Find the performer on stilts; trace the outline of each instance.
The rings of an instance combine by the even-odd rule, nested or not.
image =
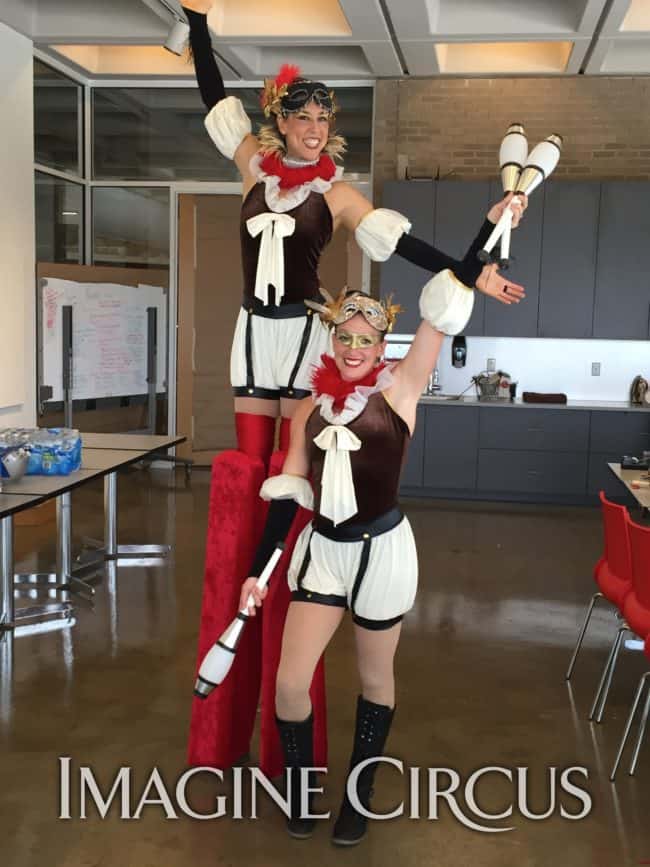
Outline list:
[[[341,180],[342,168],[333,162],[341,159],[346,143],[334,130],[336,106],[333,92],[322,83],[302,78],[295,67],[284,67],[276,80],[267,82],[261,101],[268,122],[255,136],[240,99],[227,95],[213,54],[207,16],[213,0],[189,0],[184,6],[190,25],[190,40],[199,88],[208,112],[205,127],[221,153],[236,163],[243,180],[241,231],[244,295],[235,330],[230,364],[239,452],[268,466],[274,443],[276,418],[281,417],[280,450],[287,451],[291,417],[299,401],[310,393],[310,368],[331,345],[329,332],[305,303],[320,301],[318,263],[322,251],[340,224],[353,232],[360,247],[373,261],[384,261],[395,252],[433,273],[450,268],[460,281],[498,298],[505,283],[477,261],[477,251],[483,246],[510,198],[493,207],[463,260],[456,260],[411,235],[408,218],[391,210],[376,208],[352,186]],[[231,460],[229,452],[215,461],[210,508],[206,573],[211,570],[211,582],[226,580],[214,563],[221,542],[212,536],[225,528],[212,511],[225,508],[233,492],[215,478],[216,468]],[[222,604],[228,595],[221,587],[209,600],[204,596],[201,648],[220,633],[232,616],[232,607],[206,620],[206,605]],[[247,678],[248,701],[240,700],[238,729],[250,730],[256,710],[256,673]],[[234,712],[224,701],[207,727],[212,738]],[[197,747],[204,735],[200,726],[192,730],[190,749],[190,762],[207,761],[206,753]],[[266,647],[261,664],[265,667],[275,654]],[[252,632],[245,637],[249,645],[262,640]],[[283,621],[284,611],[273,611],[274,621]],[[242,541],[252,552],[255,540]],[[253,660],[261,653],[260,647],[250,653]],[[209,638],[203,635],[207,627],[214,632]],[[237,756],[229,754],[226,763],[232,763]],[[515,226],[524,203],[515,215]]]
[[[286,618],[276,688],[276,720],[285,755],[291,789],[290,835],[301,839],[311,835],[316,822],[300,813],[300,767],[314,767],[312,744],[312,709],[308,691],[314,669],[349,607],[354,625],[361,693],[358,699],[350,771],[363,760],[382,755],[395,710],[394,659],[404,614],[413,606],[417,581],[417,558],[411,526],[398,507],[399,476],[414,429],[417,405],[431,370],[435,367],[444,335],[458,333],[467,324],[473,303],[473,292],[447,270],[434,277],[424,288],[420,300],[421,323],[405,359],[390,367],[383,360],[386,333],[392,329],[397,309],[358,292],[342,291],[338,298],[320,307],[322,318],[333,330],[332,356],[324,354],[312,377],[312,395],[301,402],[293,417],[289,451],[280,474],[266,480],[260,494],[271,501],[265,530],[252,571],[258,575],[276,543],[286,535],[299,505],[313,508],[314,520],[304,528],[294,548],[287,578],[293,597]],[[354,845],[366,834],[366,820],[345,793],[333,833],[334,844]],[[524,288],[503,281],[492,265],[479,279],[479,285],[496,280],[506,303],[521,299]],[[360,772],[356,789],[362,806],[369,809],[376,764],[370,764]],[[267,594],[256,589],[253,576],[243,584],[239,607],[244,608],[251,592],[258,607]]]

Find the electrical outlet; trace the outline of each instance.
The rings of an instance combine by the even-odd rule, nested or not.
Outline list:
[[[490,372],[495,372],[496,368],[496,359],[492,358],[488,358],[487,361],[487,371]]]
[[[592,362],[591,369],[591,375],[594,376],[600,376],[601,372],[601,363],[599,362]]]

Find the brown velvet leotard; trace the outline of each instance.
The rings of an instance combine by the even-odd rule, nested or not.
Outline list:
[[[365,408],[358,417],[345,426],[358,436],[362,443],[360,450],[350,452],[351,465],[358,510],[357,514],[338,526],[369,522],[393,508],[397,505],[400,474],[410,439],[409,431],[405,421],[394,411],[381,392],[371,395]],[[317,525],[332,526],[329,520],[320,515],[321,481],[326,453],[313,441],[329,423],[321,415],[319,406],[314,408],[307,421],[305,431],[308,444],[315,495],[315,512]]]
[[[331,239],[333,231],[332,215],[323,194],[312,191],[304,202],[285,213],[295,219],[295,229],[293,235],[283,238],[285,279],[284,294],[280,305],[298,304],[306,300],[322,301],[319,290],[318,265],[322,251]],[[265,183],[258,182],[251,189],[243,202],[241,213],[240,231],[244,280],[244,290],[243,305],[248,306],[253,301],[261,235],[252,238],[245,223],[250,218],[270,211],[265,199]]]

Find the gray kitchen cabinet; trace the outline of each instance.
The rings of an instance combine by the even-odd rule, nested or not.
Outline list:
[[[594,338],[647,339],[650,335],[650,270],[648,266],[648,250],[650,242],[650,182],[641,181],[629,182],[602,182],[599,227],[593,331]]]
[[[436,488],[444,490],[474,490],[476,483],[476,473],[478,446],[478,423],[479,409],[474,407],[443,407],[426,405],[426,434],[424,456],[423,483],[425,488]]]
[[[434,230],[434,245],[454,258],[462,259],[479,230],[486,216],[489,204],[490,181],[463,182],[442,180],[436,183],[436,200]],[[468,324],[463,333],[467,335],[484,335],[485,295],[475,291],[474,309]]]
[[[484,492],[493,492],[501,494],[538,494],[546,496],[555,496],[559,495],[585,497],[588,456],[586,452],[558,452],[480,449],[478,464],[478,490]]]
[[[540,283],[540,267],[542,252],[542,229],[544,210],[544,187],[540,187],[531,197],[521,225],[512,232],[510,267],[502,272],[506,278],[525,286],[526,296],[519,304],[504,305],[490,298],[485,299],[484,335],[491,336],[537,337],[538,325],[538,307]],[[500,200],[503,196],[502,184],[496,180],[491,183],[489,200],[491,204]],[[493,253],[498,255],[498,246]]]
[[[589,456],[587,490],[589,495],[597,495],[602,489],[606,496],[612,498],[619,498],[629,496],[627,489],[608,467],[608,463],[620,463],[621,452],[591,452]]]
[[[524,408],[511,409],[507,407],[486,407],[481,409],[480,422],[480,446],[485,449],[586,452],[589,445],[589,412],[584,411]]]
[[[400,482],[401,487],[418,488],[422,486],[423,482],[423,468],[425,437],[426,415],[426,410],[424,406],[420,406],[417,408],[415,429],[409,445],[406,461],[403,467]]]
[[[430,273],[395,254],[380,266],[380,290],[382,297],[394,292],[394,301],[401,304],[404,309],[397,322],[396,331],[405,334],[415,333],[420,321],[418,301],[421,289],[430,277]],[[399,212],[408,218],[412,225],[411,234],[430,244],[433,244],[434,232],[435,184],[431,181],[387,181],[384,185],[382,196],[382,206]]]
[[[608,453],[614,455],[610,460],[619,461],[623,454],[640,456],[644,450],[650,450],[650,414],[643,412],[602,412],[591,412],[591,423],[590,452]]]
[[[601,185],[598,181],[582,182],[558,181],[549,180],[544,186],[543,237],[540,280],[538,336],[549,338],[589,338],[592,334],[598,238],[598,228]],[[537,194],[538,190],[531,198],[531,203]]]

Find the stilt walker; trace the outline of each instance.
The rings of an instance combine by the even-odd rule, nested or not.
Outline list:
[[[310,370],[331,347],[331,334],[305,302],[320,300],[319,257],[339,225],[353,232],[358,245],[373,261],[383,261],[395,253],[433,272],[448,268],[468,286],[480,285],[491,296],[499,290],[495,281],[478,279],[483,269],[476,256],[504,208],[496,205],[463,260],[456,260],[409,234],[411,224],[404,215],[374,206],[342,178],[342,166],[336,164],[345,150],[345,140],[333,129],[337,108],[333,91],[323,83],[304,78],[296,67],[284,66],[277,77],[267,82],[260,99],[268,122],[256,134],[239,98],[227,95],[214,57],[207,17],[213,0],[188,0],[184,7],[190,26],[190,40],[199,89],[207,109],[205,128],[219,151],[237,165],[243,180],[241,231],[244,295],[236,326],[230,362],[239,455],[230,451],[219,456],[213,467],[199,655],[200,659],[233,618],[239,586],[248,572],[257,537],[249,516],[259,515],[250,481],[260,465],[267,469],[272,454],[277,418],[281,416],[280,449],[288,448],[290,420],[299,401],[310,394]],[[238,751],[253,729],[261,685],[263,703],[272,694],[289,596],[274,588],[278,581],[273,581],[264,617],[268,624],[246,630],[227,685],[241,697],[235,705],[213,694],[204,702],[194,699],[188,761],[228,768],[247,750]],[[314,669],[315,754],[326,757],[323,664]],[[263,725],[260,755],[264,772],[271,776],[280,770],[269,757],[281,755],[275,727]],[[236,732],[236,737],[222,737],[221,732]],[[247,516],[241,527],[237,523],[243,513]]]

